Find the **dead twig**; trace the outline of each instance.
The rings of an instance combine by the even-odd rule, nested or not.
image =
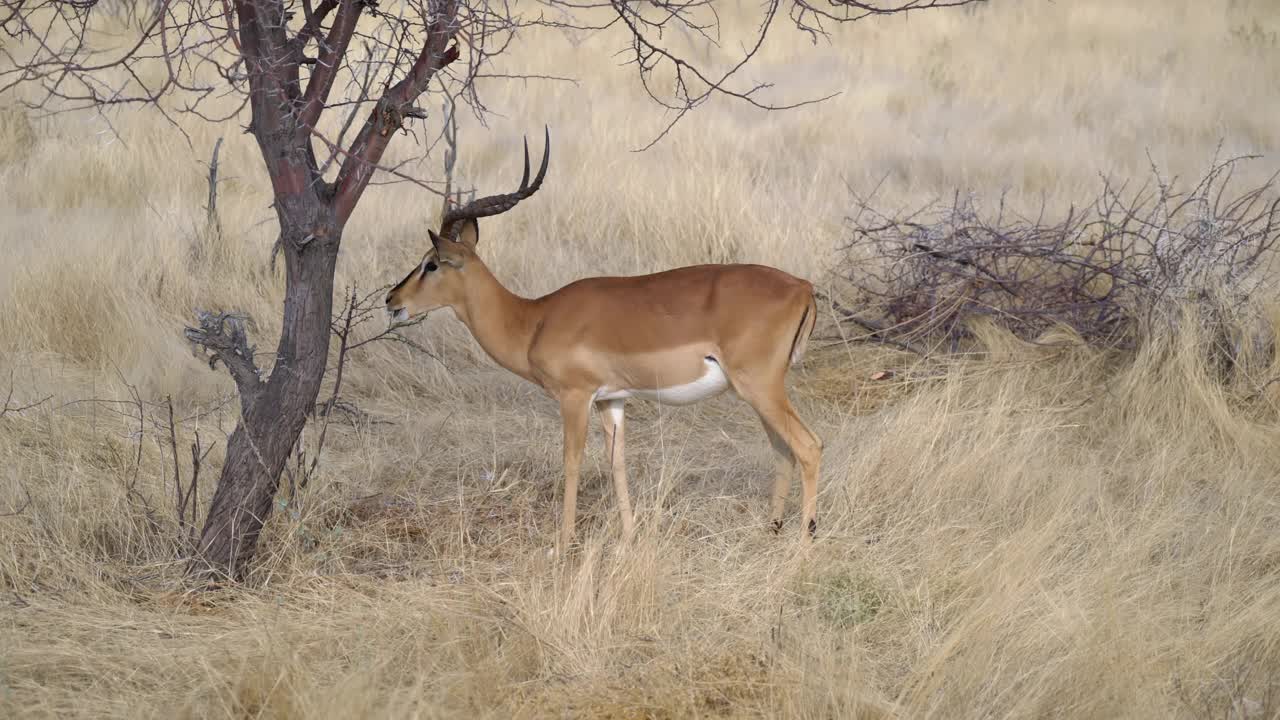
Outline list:
[[[194,547],[197,524],[197,510],[199,503],[199,496],[198,491],[201,468],[205,459],[217,444],[216,441],[207,448],[202,448],[200,434],[197,429],[194,433],[194,440],[190,447],[192,468],[191,480],[185,492],[181,494],[177,510],[180,527],[185,526],[185,539],[188,547]]]
[[[223,234],[217,209],[219,154],[224,139],[220,136],[216,141],[213,148],[208,175],[208,197],[206,209],[206,229],[219,237]]]
[[[25,486],[21,486],[25,496],[25,500],[22,505],[8,512],[0,512],[0,517],[14,517],[23,514],[32,503],[32,498],[29,491]]]
[[[15,371],[11,370],[8,388],[3,405],[0,405],[0,419],[10,413],[19,414],[23,412],[37,407],[52,399],[53,395],[47,395],[40,399],[30,403],[17,405],[13,404],[13,398],[15,390],[14,378],[15,376]]]
[[[174,483],[174,506],[179,528],[180,535],[185,534],[185,516],[183,512],[183,498],[181,471],[178,454],[177,432],[174,417],[173,405],[171,396],[166,396],[166,402],[168,413],[168,434],[173,465]]]
[[[116,368],[118,378],[128,391],[130,398],[128,404],[135,411],[138,425],[135,441],[135,454],[130,474],[125,483],[126,498],[142,510],[151,530],[158,533],[161,526],[155,510],[147,499],[137,488],[141,468],[146,422],[146,406],[136,386],[128,382],[120,370]]]

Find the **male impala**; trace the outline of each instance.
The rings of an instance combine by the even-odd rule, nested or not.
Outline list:
[[[443,307],[451,308],[485,350],[500,366],[543,388],[558,401],[563,427],[564,496],[560,546],[566,551],[573,537],[580,465],[586,441],[590,405],[599,411],[608,447],[624,540],[632,536],[634,527],[624,463],[624,403],[633,397],[682,406],[712,397],[730,387],[758,413],[778,458],[771,517],[774,533],[779,531],[795,465],[802,475],[802,540],[816,534],[816,492],[822,444],[798,416],[783,388],[787,369],[800,360],[817,318],[812,284],[776,269],[757,265],[696,265],[642,276],[582,278],[540,298],[527,299],[511,293],[495,278],[477,254],[478,218],[501,214],[535,193],[545,178],[549,156],[549,129],[540,170],[530,185],[527,141],[523,179],[517,192],[478,199],[443,213],[439,235],[428,230],[433,249],[385,298],[391,323]]]

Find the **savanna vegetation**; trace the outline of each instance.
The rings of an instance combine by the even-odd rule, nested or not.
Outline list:
[[[336,260],[329,355],[314,414],[291,451],[253,562],[240,579],[212,590],[192,582],[188,566],[241,410],[235,381],[187,340],[197,309],[239,313],[265,367],[279,338],[287,282],[269,176],[244,114],[221,122],[133,107],[48,115],[30,84],[0,93],[0,669],[0,715],[8,717],[1002,717],[1267,718],[1280,716],[1280,377],[1272,340],[1280,315],[1267,248],[1237,274],[1222,253],[1168,270],[1191,250],[1154,251],[1147,272],[1086,278],[1084,293],[1055,304],[1075,310],[1119,286],[1133,321],[1090,325],[1069,312],[1041,321],[1033,304],[965,276],[964,260],[1012,268],[999,282],[1062,281],[1052,231],[1115,188],[1129,208],[1149,189],[1191,193],[1217,163],[1246,154],[1202,201],[1128,227],[1160,248],[1199,237],[1266,247],[1280,133],[1280,14],[1269,0],[1001,1],[865,20],[813,37],[785,22],[770,32],[742,78],[780,104],[841,93],[821,103],[771,112],[725,96],[708,98],[643,153],[670,121],[615,53],[627,44],[621,30],[547,29],[519,37],[475,83],[487,114],[458,103],[455,186],[485,194],[517,185],[522,137],[551,127],[554,149],[545,187],[516,211],[486,220],[481,255],[513,291],[535,296],[587,275],[647,272],[697,262],[762,262],[808,278],[822,291],[822,315],[805,361],[789,378],[800,412],[825,442],[817,541],[810,549],[766,531],[773,458],[753,412],[730,394],[693,407],[629,406],[629,464],[639,537],[621,553],[606,459],[594,421],[579,505],[580,548],[564,563],[546,556],[558,530],[561,436],[555,403],[487,358],[459,322],[443,313],[391,335],[371,306],[423,256],[441,201],[423,186],[380,173],[352,211]],[[443,107],[430,95],[413,136],[397,136],[381,163],[433,181],[441,175]],[[760,16],[752,3],[720,7],[720,45],[674,36],[712,66],[739,57]],[[96,20],[96,43],[125,43],[136,20],[123,2]],[[975,218],[1005,232],[995,252],[954,231]],[[886,273],[882,250],[906,244],[924,270]],[[209,213],[209,161],[219,139],[216,212]],[[1256,188],[1258,201],[1233,224],[1227,211]],[[937,198],[944,210],[910,215]]]

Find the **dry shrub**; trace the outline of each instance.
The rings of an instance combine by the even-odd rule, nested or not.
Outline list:
[[[1179,189],[1153,166],[1149,183],[1134,191],[1105,179],[1098,199],[1066,211],[1064,219],[1024,218],[1006,207],[1003,196],[993,208],[984,209],[974,195],[957,195],[949,205],[931,205],[902,216],[885,216],[860,197],[850,225],[853,232],[835,272],[850,292],[850,299],[838,303],[849,322],[868,327],[877,338],[921,346],[948,346],[954,351],[972,337],[972,320],[983,317],[1024,340],[1034,340],[1054,328],[1064,328],[1090,343],[1133,350],[1141,342],[1176,335],[1179,326],[1190,321],[1201,326],[1193,335],[1204,341],[1208,357],[1226,371],[1245,359],[1268,364],[1275,338],[1259,314],[1262,303],[1276,296],[1273,247],[1280,236],[1280,201],[1270,180],[1239,192],[1229,184],[1243,158],[1215,159],[1206,173],[1188,190]]]

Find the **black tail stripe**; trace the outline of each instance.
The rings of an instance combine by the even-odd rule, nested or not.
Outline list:
[[[801,333],[807,320],[811,305],[811,303],[806,305],[805,309],[794,336],[788,355],[788,362],[792,361]]]

